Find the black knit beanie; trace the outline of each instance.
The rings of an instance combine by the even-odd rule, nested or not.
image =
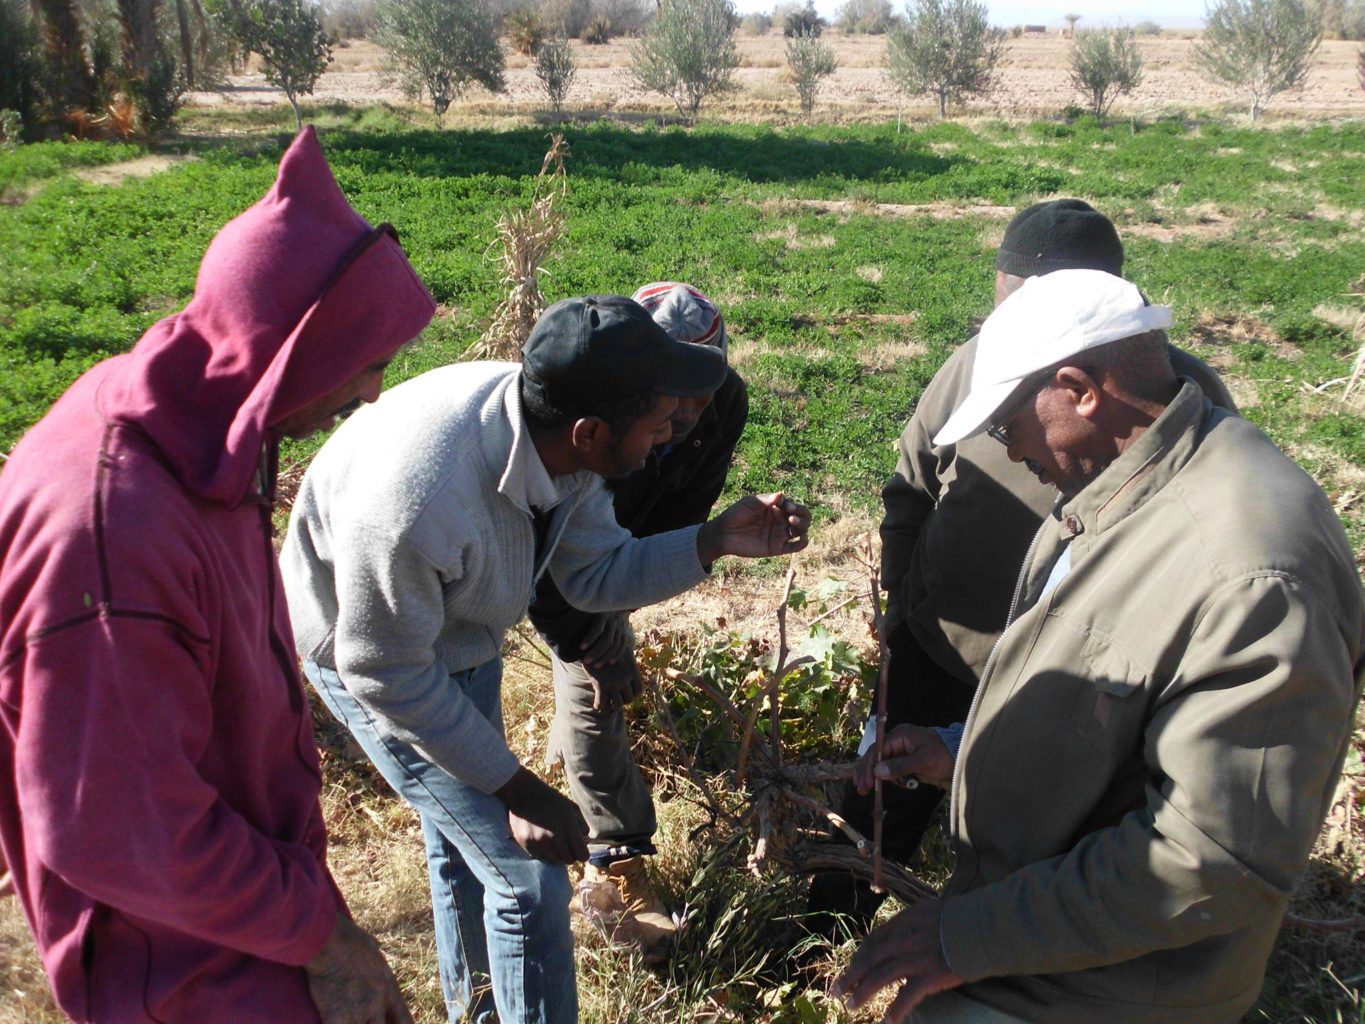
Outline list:
[[[1037,276],[1064,269],[1095,269],[1121,277],[1124,257],[1122,244],[1112,222],[1085,202],[1077,199],[1059,199],[1030,205],[1014,217],[1008,226],[996,260],[997,271],[1021,277]]]

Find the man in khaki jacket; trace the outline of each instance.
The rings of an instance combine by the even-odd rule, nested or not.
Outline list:
[[[935,436],[968,392],[978,343],[974,336],[953,353],[924,391],[900,439],[898,467],[883,489],[881,582],[887,593],[887,640],[890,652],[888,726],[903,723],[944,727],[965,717],[985,662],[1004,623],[1014,578],[1030,541],[1054,501],[1055,490],[1042,486],[1023,466],[1011,462],[1002,447],[984,435],[950,444],[935,444]],[[1121,277],[1126,255],[1117,230],[1110,219],[1080,199],[1064,198],[1037,203],[1019,212],[1009,223],[996,256],[995,294],[997,306],[1029,279],[1064,269],[1102,270]],[[903,863],[911,860],[940,800],[938,789],[884,792],[886,856]],[[848,872],[827,872],[817,877],[811,889],[810,910],[843,912],[865,930],[882,898]],[[1193,379],[1214,404],[1235,411],[1233,399],[1214,371],[1198,358],[1171,345],[1170,358],[1176,373]],[[849,786],[838,809],[857,829],[872,834],[872,801]]]
[[[858,785],[910,775],[949,790],[956,869],[941,900],[920,902],[870,934],[838,987],[857,1005],[888,984],[904,982],[887,1020],[1201,1024],[1237,1021],[1255,1001],[1286,902],[1305,864],[1340,771],[1365,670],[1365,611],[1352,551],[1325,495],[1253,425],[1213,406],[1190,381],[1172,372],[1164,336],[1171,310],[1147,305],[1134,287],[1101,271],[1065,270],[1029,281],[999,307],[982,328],[969,394],[933,440],[942,445],[986,432],[1061,497],[1034,540],[1014,590],[1007,625],[986,665],[964,725],[945,732],[905,725],[890,732],[882,764],[859,762]]]

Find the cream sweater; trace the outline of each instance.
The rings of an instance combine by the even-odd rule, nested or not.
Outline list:
[[[548,570],[571,604],[589,612],[646,606],[686,590],[706,576],[697,556],[696,526],[639,540],[617,524],[602,478],[587,472],[553,478],[546,472],[523,420],[516,364],[470,363],[436,369],[396,387],[345,423],[315,457],[296,499],[281,562],[299,654],[336,670],[350,693],[373,713],[381,731],[416,746],[428,759],[468,784],[490,793],[510,778],[518,764],[496,727],[473,708],[451,675],[498,656],[505,632],[525,614],[538,575]],[[531,506],[552,512],[547,542],[537,561]]]

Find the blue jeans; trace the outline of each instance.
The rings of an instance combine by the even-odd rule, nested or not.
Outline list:
[[[506,1024],[570,1024],[577,1020],[577,997],[568,904],[572,893],[566,867],[532,859],[510,836],[506,807],[498,798],[467,786],[423,757],[412,746],[389,735],[379,719],[349,693],[335,671],[306,660],[303,671],[333,715],[349,729],[391,787],[419,811],[426,845],[440,974],[450,1020]],[[501,659],[495,659],[449,677],[499,730],[503,728],[500,698]]]

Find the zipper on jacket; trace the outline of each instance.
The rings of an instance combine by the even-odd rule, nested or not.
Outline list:
[[[1009,607],[1006,621],[989,654],[969,708],[954,765],[950,789],[949,819],[951,844],[955,849],[959,836],[957,813],[958,808],[962,758],[961,754],[978,709],[982,695],[1003,637],[1015,620],[1028,570],[1051,517],[1049,512],[1044,518],[1030,545],[1023,561]]]

